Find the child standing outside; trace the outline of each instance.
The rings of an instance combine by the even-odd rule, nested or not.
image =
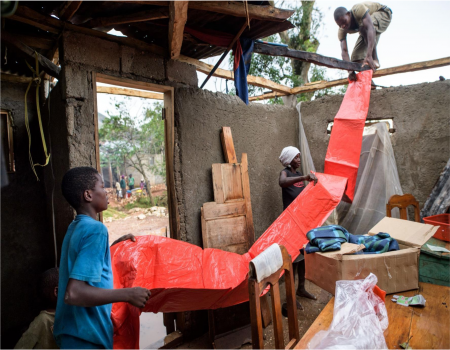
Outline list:
[[[87,349],[104,348],[113,349],[113,327],[111,317],[112,302],[127,302],[139,308],[144,307],[150,295],[150,290],[139,287],[119,289],[113,289],[113,280],[107,227],[97,220],[97,214],[107,209],[108,201],[102,178],[96,169],[88,167],[78,167],[70,170],[65,174],[62,183],[62,192],[64,197],[77,212],[77,216],[69,226],[63,242],[59,274],[59,289],[55,319],[54,334],[57,345],[63,349]],[[135,240],[134,235],[126,235],[117,240],[114,244],[127,239]]]

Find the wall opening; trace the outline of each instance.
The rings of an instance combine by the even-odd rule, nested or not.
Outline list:
[[[174,192],[173,171],[173,106],[173,88],[96,74],[95,80],[96,146],[97,167],[103,176],[109,199],[109,206],[101,218],[108,229],[110,244],[123,235],[131,233],[137,236],[150,235],[177,238],[177,226],[173,225],[172,214],[177,212],[175,204],[171,196]],[[142,313],[140,320],[140,348],[152,348],[166,336],[163,313]]]
[[[372,118],[366,120],[363,134],[366,134],[365,133],[369,127],[376,123],[385,122],[390,134],[392,135],[395,131],[393,118]],[[328,121],[327,126],[327,134],[330,135],[334,124],[334,121]]]

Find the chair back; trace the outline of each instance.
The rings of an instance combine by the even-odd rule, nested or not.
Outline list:
[[[409,194],[405,194],[403,195],[395,195],[391,196],[386,206],[386,213],[387,217],[391,217],[391,212],[393,208],[399,208],[400,212],[400,218],[406,220],[407,220],[407,209],[411,204],[414,208],[415,216],[415,222],[421,222],[420,217],[420,213],[419,204],[413,195]]]
[[[299,341],[299,333],[295,292],[295,287],[291,257],[284,246],[279,246],[282,258],[282,265],[272,274],[258,282],[257,273],[257,269],[252,260],[250,263],[250,274],[248,282],[249,286],[249,295],[251,319],[252,339],[252,345],[254,349],[264,349],[263,332],[262,326],[260,297],[262,292],[269,286],[270,286],[275,344],[275,349],[292,349]],[[285,283],[288,313],[289,335],[289,342],[285,348],[284,344],[283,330],[279,284],[280,276],[284,270],[285,276]]]

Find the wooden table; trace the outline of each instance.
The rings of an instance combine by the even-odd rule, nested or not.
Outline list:
[[[386,305],[389,321],[388,329],[384,333],[386,342],[389,349],[400,349],[399,344],[406,342],[412,336],[409,343],[413,349],[450,349],[450,288],[443,286],[419,282],[419,289],[395,294],[406,296],[413,296],[417,294],[422,294],[426,300],[426,305],[424,308],[400,306],[391,301],[392,295],[386,295]],[[334,297],[333,297],[294,349],[306,349],[313,336],[319,331],[328,329],[333,319]]]

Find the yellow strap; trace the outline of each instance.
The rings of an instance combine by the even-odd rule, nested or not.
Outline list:
[[[29,141],[29,158],[32,169],[38,181],[39,179],[35,170],[35,166],[45,166],[49,164],[50,154],[48,154],[43,129],[41,116],[39,102],[39,89],[41,81],[39,75],[39,68],[38,55],[36,51],[35,52],[36,71],[25,61],[27,65],[33,74],[33,80],[31,80],[27,88],[25,95],[25,123],[28,135]],[[34,163],[31,154],[31,135],[28,118],[27,101],[27,95],[33,81],[36,81],[36,101],[38,118],[40,130],[41,138],[43,146],[44,153],[46,158],[45,164]]]

